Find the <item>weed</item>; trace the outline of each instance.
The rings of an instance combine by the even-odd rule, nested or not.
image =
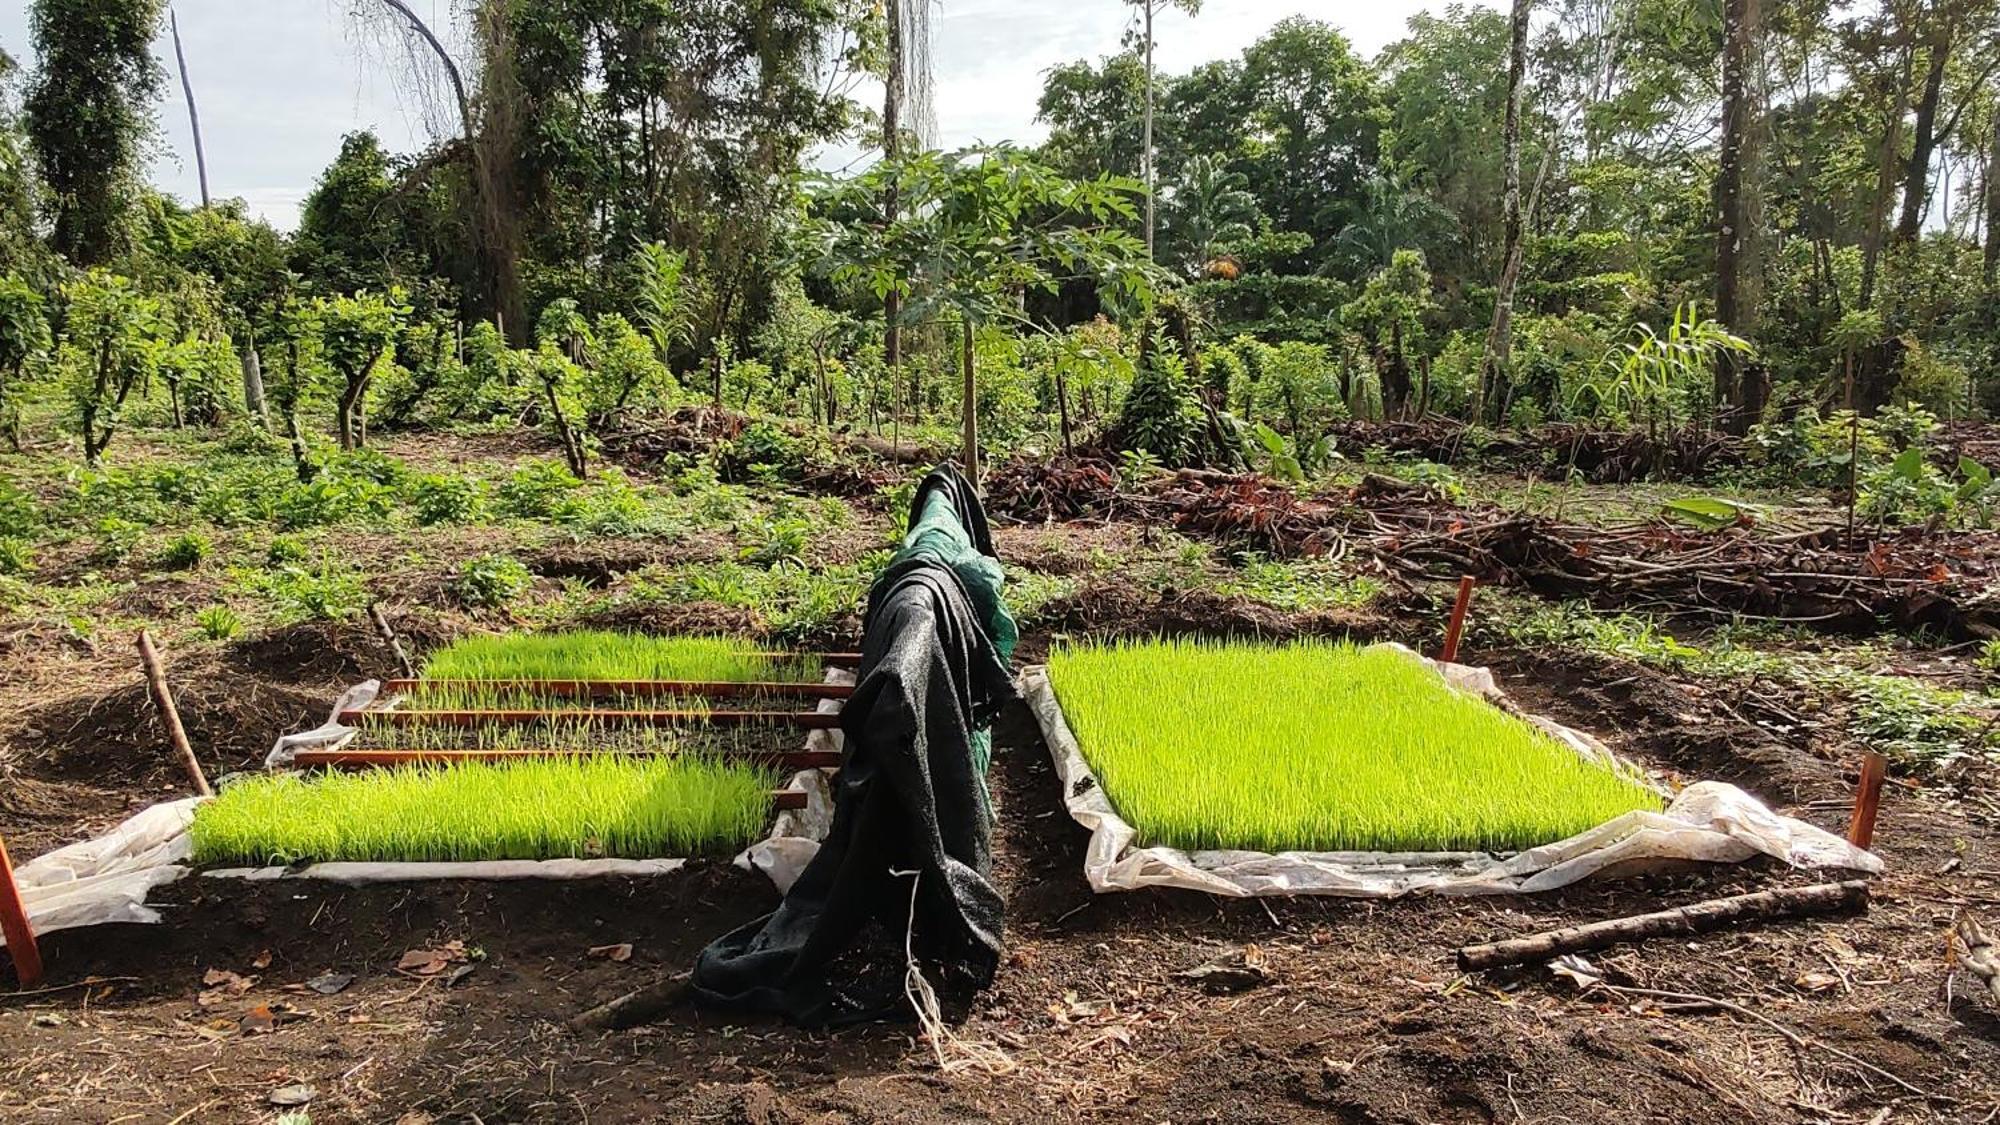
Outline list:
[[[1191,849],[1322,850],[1515,850],[1567,837],[1627,811],[1659,808],[1659,798],[1638,781],[1580,756],[1512,715],[1449,688],[1428,668],[1397,650],[1312,641],[1280,647],[1178,640],[1150,640],[1102,646],[1059,647],[1050,655],[1050,676],[1069,723],[1112,801],[1147,840]]]
[[[295,537],[284,535],[272,536],[266,548],[266,561],[275,565],[302,562],[309,556],[304,545]]]
[[[144,527],[137,523],[117,516],[108,516],[98,521],[96,526],[97,542],[91,554],[92,561],[102,565],[116,565],[128,559],[136,549],[144,533]]]
[[[489,553],[471,559],[462,568],[453,586],[454,595],[469,608],[497,608],[525,594],[532,587],[533,576],[521,562],[506,555]]]
[[[195,532],[187,532],[171,540],[162,552],[160,560],[164,567],[177,570],[184,570],[196,568],[213,553],[213,546],[206,536]]]
[[[1344,576],[1333,566],[1321,560],[1292,563],[1251,558],[1241,566],[1235,578],[1222,583],[1217,589],[1225,595],[1240,596],[1285,610],[1299,612],[1332,609],[1349,609],[1363,607],[1385,592],[1386,587],[1377,579],[1361,575]]]
[[[233,639],[241,632],[242,624],[240,617],[228,606],[215,605],[203,609],[196,616],[195,620],[198,630],[205,639],[219,642]]]
[[[33,548],[26,539],[11,537],[0,537],[0,575],[24,576],[30,573],[33,567]]]
[[[459,476],[433,474],[414,477],[408,482],[407,490],[416,520],[422,526],[433,526],[438,524],[471,522],[477,518],[483,505],[482,487],[477,480]]]
[[[521,519],[563,519],[577,511],[576,493],[583,483],[561,463],[538,459],[520,467],[498,489],[498,506],[508,516]]]
[[[1982,667],[1991,672],[2000,672],[2000,638],[1994,638],[1986,641],[1981,648],[1978,661]]]
[[[366,591],[360,575],[353,570],[323,558],[316,566],[288,563],[272,568],[233,568],[230,573],[232,591],[262,597],[272,603],[281,621],[288,623],[306,620],[341,620],[358,613],[366,605]]]

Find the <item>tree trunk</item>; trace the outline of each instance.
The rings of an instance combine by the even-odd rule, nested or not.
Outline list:
[[[1985,175],[1986,226],[1983,268],[1984,281],[1990,290],[2000,283],[2000,104],[1995,105],[1992,127],[1993,134]]]
[[[886,0],[888,43],[888,68],[883,119],[883,154],[892,169],[900,155],[900,107],[906,95],[905,52],[902,33],[900,5],[908,0]],[[884,296],[884,365],[893,386],[901,362],[901,293],[893,288]],[[897,177],[892,173],[884,189],[884,217],[887,224],[893,225],[898,218],[900,205]],[[914,0],[923,4],[930,0]]]
[[[1743,299],[1742,276],[1753,235],[1745,172],[1754,108],[1749,71],[1754,66],[1755,0],[1726,0],[1722,89],[1722,141],[1714,193],[1717,214],[1715,303],[1717,320],[1739,336],[1749,334],[1753,303]],[[1738,366],[1733,355],[1720,356],[1714,367],[1713,406],[1725,429],[1734,429],[1741,400]]]
[[[1383,419],[1404,417],[1411,396],[1411,382],[1408,363],[1404,348],[1401,320],[1392,323],[1389,359],[1384,371],[1383,390]]]
[[[177,20],[177,13],[170,7],[170,28],[178,71],[189,116],[194,151],[196,159],[202,208],[211,207],[210,191],[199,117],[188,71]]]
[[[1142,169],[1145,194],[1144,237],[1146,252],[1149,260],[1153,259],[1155,250],[1156,184],[1154,149],[1155,79],[1153,26],[1156,0],[1142,0],[1144,36],[1146,84],[1145,92],[1142,152]]]
[[[1521,118],[1527,49],[1527,36],[1532,0],[1514,0],[1512,8],[1508,95],[1503,134],[1505,174],[1504,185],[1504,257],[1479,385],[1475,391],[1473,417],[1475,421],[1484,420],[1489,404],[1503,401],[1511,362],[1511,312],[1524,254],[1524,234],[1520,174]]]
[[[1902,74],[1895,91],[1893,107],[1887,119],[1878,159],[1876,190],[1870,206],[1869,227],[1863,245],[1863,262],[1858,306],[1864,310],[1873,307],[1881,253],[1885,239],[1887,212],[1894,187],[1896,158],[1899,153],[1904,114],[1908,104],[1908,78],[1913,54],[1905,47],[1902,58]]]
[[[966,476],[976,489],[980,479],[977,432],[977,406],[975,372],[975,339],[973,322],[968,317],[962,321],[962,415],[963,435],[962,458]]]
[[[1902,208],[1895,234],[1895,244],[1915,243],[1920,234],[1923,220],[1928,212],[1930,167],[1937,143],[1936,126],[1944,79],[1952,45],[1950,29],[1945,27],[1929,46],[1929,59],[1923,91],[1917,106],[1914,126],[1912,151],[1905,168]]]
[[[246,342],[240,354],[243,390],[247,412],[263,427],[268,427],[269,420],[261,367],[261,359],[255,344]]]

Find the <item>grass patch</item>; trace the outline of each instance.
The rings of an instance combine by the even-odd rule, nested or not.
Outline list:
[[[197,864],[286,864],[337,861],[454,861],[604,857],[633,858],[720,854],[743,847],[762,831],[770,815],[773,773],[699,758],[575,757],[503,763],[404,768],[312,777],[264,776],[239,781],[197,809],[192,833]]]
[[[1112,802],[1147,842],[1189,849],[1314,850],[1517,850],[1565,838],[1627,811],[1660,808],[1659,797],[1637,781],[1590,762],[1527,724],[1475,698],[1449,689],[1434,673],[1401,652],[1330,642],[1305,642],[1286,646],[1157,639],[1100,646],[1060,646],[1051,654],[1048,672],[1069,724]]]
[[[575,631],[569,632],[466,637],[431,654],[423,668],[424,677],[439,679],[605,680],[816,681],[822,676],[821,660],[813,654],[772,655],[751,640],[726,637],[659,637],[608,631]]]

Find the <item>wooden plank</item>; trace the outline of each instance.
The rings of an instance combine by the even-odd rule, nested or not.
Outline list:
[[[397,750],[337,748],[331,749],[299,750],[294,755],[294,764],[300,767],[366,768],[414,764],[447,764],[472,761],[489,762],[586,756],[670,757],[675,755],[602,750],[590,751],[562,748],[450,749]],[[834,751],[750,751],[722,754],[726,760],[764,763],[791,769],[838,768],[842,755]]]
[[[773,791],[773,808],[782,811],[804,809],[807,805],[807,793],[801,790],[786,789]]]
[[[838,729],[842,717],[836,712],[722,711],[548,710],[429,710],[400,708],[383,710],[351,709],[339,713],[339,722],[354,727],[389,726],[474,727],[488,725],[526,725],[543,724],[566,719],[613,726],[745,726],[762,724],[811,730]]]
[[[640,680],[422,679],[400,678],[383,681],[383,695],[421,695],[426,689],[537,692],[564,698],[610,698],[619,696],[649,698],[684,696],[720,697],[769,696],[797,698],[847,698],[853,693],[853,686],[806,682],[759,682]]]
[[[1869,752],[1863,758],[1855,802],[1851,816],[1848,837],[1849,842],[1865,850],[1871,846],[1878,816],[1881,795],[1886,773],[1887,759],[1879,753]]]

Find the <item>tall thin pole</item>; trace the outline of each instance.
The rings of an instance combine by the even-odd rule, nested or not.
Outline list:
[[[1155,243],[1156,185],[1155,179],[1154,128],[1155,77],[1154,62],[1154,17],[1157,0],[1145,0],[1142,4],[1144,25],[1146,84],[1145,96],[1142,163],[1145,188],[1145,245],[1148,258],[1154,258]]]
[[[887,0],[888,67],[883,118],[883,156],[891,171],[884,189],[884,217],[887,224],[893,225],[899,217],[899,187],[895,171],[895,162],[900,154],[900,106],[905,97],[906,80],[901,5],[905,0]],[[901,364],[900,292],[893,288],[884,297],[884,366],[893,387]]]
[[[177,21],[177,13],[170,8],[170,28],[181,82],[189,116],[197,167],[202,206],[207,209],[211,204],[210,191],[199,117]]]

